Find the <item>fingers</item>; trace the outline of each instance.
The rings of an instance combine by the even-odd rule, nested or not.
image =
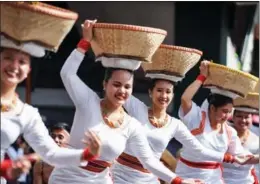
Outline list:
[[[89,131],[85,132],[85,139],[81,141],[87,145],[87,146],[96,148],[100,147],[101,142],[99,137],[93,132],[92,131]]]
[[[14,161],[13,166],[12,168],[18,171],[18,173],[28,173],[31,167],[31,162],[28,160],[24,158]]]
[[[97,21],[97,19],[93,20],[85,20],[83,24],[80,25],[85,28],[93,27],[93,26]]]

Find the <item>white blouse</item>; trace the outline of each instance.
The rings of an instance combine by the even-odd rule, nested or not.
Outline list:
[[[166,148],[170,140],[174,138],[179,141],[182,145],[192,151],[194,155],[203,157],[213,161],[222,162],[224,157],[224,154],[204,148],[200,142],[194,137],[183,123],[179,120],[173,117],[170,117],[166,125],[160,128],[154,127],[150,122],[148,116],[148,107],[141,101],[132,95],[125,105],[125,108],[129,114],[134,117],[141,122],[144,131],[147,137],[149,144],[153,151],[157,159],[161,159],[160,158],[163,152]],[[129,154],[135,154],[128,148],[124,151]]]
[[[251,173],[251,171],[254,167],[255,166],[259,166],[259,164],[255,165],[244,165],[238,166],[231,164],[224,163],[223,166],[224,168],[223,177],[226,183],[231,184],[243,183],[244,184],[252,184],[254,181],[254,179]],[[259,137],[252,132],[251,131],[247,140],[243,146],[247,150],[251,153],[254,154],[259,154]],[[258,178],[260,176],[256,174]]]
[[[223,124],[224,128],[224,132],[221,134],[211,128],[208,113],[208,105],[205,106],[201,108],[198,106],[193,102],[192,103],[192,107],[190,111],[184,116],[183,113],[181,106],[179,110],[179,115],[181,119],[186,125],[189,130],[193,130],[194,129],[199,128],[201,120],[202,120],[202,112],[203,110],[206,114],[206,118],[205,127],[203,133],[195,136],[201,143],[206,148],[220,152],[225,153],[227,152],[233,155],[242,155],[248,153],[242,146],[236,131],[231,127],[228,125]],[[211,161],[203,157],[198,157],[192,153],[189,152],[188,149],[184,148],[181,154],[183,157],[191,161],[197,162],[206,161]]]
[[[77,75],[77,71],[84,57],[84,55],[75,49],[68,58],[63,66],[61,73],[62,80],[69,95],[76,106],[76,110],[70,136],[70,145],[76,148],[81,148],[85,146],[81,141],[86,130],[91,130],[97,133],[101,140],[102,146],[101,154],[99,159],[106,161],[113,161],[123,152],[125,148],[129,148],[134,151],[135,155],[137,155],[143,165],[149,170],[165,181],[169,182],[177,176],[166,168],[162,163],[155,159],[147,141],[140,127],[140,123],[135,119],[126,115],[123,124],[118,128],[111,128],[106,124],[104,123],[101,111],[100,102],[101,100],[98,95],[85,84]],[[67,168],[55,168],[53,172],[51,181],[56,184],[63,183],[76,183],[75,180],[79,183],[91,182],[96,183],[92,176],[95,175],[97,182],[97,174],[90,173],[86,170],[66,167]],[[61,175],[66,172],[69,172],[73,175]],[[79,173],[81,173],[79,177]]]
[[[173,138],[175,138],[187,148],[195,155],[219,162],[223,161],[224,154],[204,148],[200,142],[194,137],[183,123],[179,120],[171,116],[163,127],[159,128],[154,127],[150,122],[148,116],[148,107],[141,101],[132,95],[127,101],[124,106],[129,115],[134,117],[138,120],[142,127],[142,133],[147,137],[150,146],[156,159],[160,160],[161,156],[163,152],[166,148],[169,142]],[[144,183],[158,183],[158,179],[150,173],[145,173],[120,164],[121,163],[116,162],[114,167],[112,171],[115,179],[115,183],[120,183],[123,181],[127,181],[126,183],[132,183],[137,180]],[[136,157],[134,150],[130,147],[126,147],[124,152],[128,154]]]
[[[43,122],[39,113],[37,109],[27,104],[23,104],[19,101],[19,105],[23,107],[22,111],[16,115],[11,114],[7,112],[1,113],[1,162],[4,158],[5,152],[9,148],[11,144],[15,142],[19,135],[23,134],[26,141],[33,149],[37,153],[41,156],[43,160],[49,164],[54,166],[73,165],[80,165],[81,161],[81,156],[83,152],[83,149],[76,150],[74,149],[60,148],[49,135],[49,133]],[[3,178],[1,182],[4,183],[4,179]]]

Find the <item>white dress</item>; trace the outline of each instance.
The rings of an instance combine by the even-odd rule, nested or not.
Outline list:
[[[255,167],[256,165],[246,165],[236,166],[232,164],[228,164],[226,163],[222,166],[224,167],[223,176],[226,183],[227,184],[236,184],[240,183],[247,184],[253,184],[255,181],[255,179],[252,173],[253,171],[251,170],[256,168]],[[243,145],[246,150],[253,154],[259,154],[259,137],[252,132],[251,131],[247,140]],[[257,164],[258,167],[260,165],[258,164]],[[257,174],[255,175],[259,177]]]
[[[44,161],[51,165],[55,166],[70,165],[80,165],[80,160],[83,150],[81,149],[77,150],[73,149],[61,148],[57,145],[49,135],[49,133],[47,129],[42,121],[41,117],[37,109],[27,104],[22,104],[22,102],[18,100],[19,106],[23,106],[22,111],[15,115],[11,114],[8,112],[1,113],[1,162],[4,158],[5,152],[9,148],[11,144],[15,142],[19,135],[23,134],[24,138],[28,144],[32,147],[34,151],[40,155]],[[1,184],[7,183],[6,181],[1,177]]]
[[[227,152],[233,155],[244,154],[246,153],[242,146],[235,130],[231,127],[226,124],[228,123],[223,124],[223,134],[211,129],[208,113],[208,103],[203,103],[201,108],[192,101],[192,108],[184,117],[183,112],[181,106],[179,110],[179,115],[181,119],[192,133],[200,142],[204,147],[215,151],[222,152],[223,154]],[[222,176],[222,168],[220,164],[208,159],[203,156],[194,155],[187,147],[184,147],[182,151],[180,160],[177,164],[176,170],[176,174],[177,174],[184,178],[198,178],[204,180],[208,184],[223,184],[224,182]]]
[[[169,182],[177,176],[164,166],[164,165],[154,158],[146,138],[141,130],[139,121],[129,116],[126,116],[121,126],[115,129],[111,128],[106,124],[104,123],[101,111],[100,102],[101,100],[98,95],[87,86],[77,75],[77,71],[84,57],[84,55],[75,49],[67,59],[61,71],[61,76],[66,89],[76,107],[76,110],[70,136],[70,145],[76,148],[81,148],[85,146],[81,141],[86,130],[91,130],[97,133],[101,140],[102,146],[101,156],[97,159],[104,161],[114,161],[124,150],[127,147],[131,148],[135,153],[146,168],[155,173],[159,177],[167,182]],[[72,167],[63,167],[55,168],[52,173],[49,180],[49,184],[111,184],[113,183],[110,172],[110,169],[106,169],[100,173],[94,172],[77,167],[70,166]]]
[[[173,138],[175,138],[187,148],[191,152],[195,155],[206,158],[210,160],[218,162],[222,162],[225,153],[220,153],[203,148],[199,141],[194,137],[183,123],[179,120],[170,116],[166,125],[160,128],[155,128],[150,122],[148,118],[148,107],[141,101],[133,96],[131,96],[124,106],[129,115],[133,116],[141,123],[142,127],[142,132],[146,135],[154,155],[159,161],[163,152],[166,148],[169,142]],[[114,165],[112,172],[114,179],[115,184],[122,184],[120,183],[129,184],[136,183],[145,184],[159,184],[158,177],[157,177],[151,173],[146,173],[121,164],[117,161]],[[134,152],[131,148],[127,147],[124,152],[128,154],[136,157]]]

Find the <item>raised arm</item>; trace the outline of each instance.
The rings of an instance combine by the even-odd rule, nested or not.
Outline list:
[[[188,183],[193,183],[193,179],[192,181],[187,181],[183,180],[174,173],[164,166],[162,162],[155,158],[149,145],[148,141],[142,131],[142,128],[137,126],[134,130],[135,130],[129,138],[127,147],[128,146],[130,146],[133,151],[144,167],[147,169],[159,178],[163,180],[172,184],[182,184],[187,182]],[[138,124],[141,126],[139,122],[132,122]],[[137,121],[134,118],[133,121]]]
[[[81,49],[75,49],[70,55],[65,62],[60,72],[61,78],[66,89],[73,102],[76,107],[81,108],[88,104],[89,99],[98,97],[96,93],[91,89],[78,77],[77,72],[78,69],[84,57],[83,53],[79,51]]]
[[[83,108],[84,107],[89,104],[89,100],[93,98],[98,98],[98,95],[92,90],[78,77],[77,72],[80,65],[84,58],[85,54],[90,46],[90,44],[87,40],[86,35],[84,31],[91,29],[93,25],[87,24],[83,29],[83,37],[77,46],[77,47],[70,55],[65,62],[60,72],[61,78],[65,87],[75,106],[79,109]]]
[[[188,86],[188,87],[184,92],[181,98],[181,107],[184,114],[185,115],[191,110],[192,106],[192,100],[194,96],[201,86],[206,78],[208,74],[208,61],[202,61],[200,67],[200,74],[194,82]]]

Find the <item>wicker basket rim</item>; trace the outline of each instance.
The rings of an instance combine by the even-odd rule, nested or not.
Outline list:
[[[248,96],[252,96],[255,97],[259,96],[259,93],[254,92],[250,92],[246,95]]]
[[[161,44],[159,48],[163,48],[167,49],[176,50],[187,52],[190,52],[195,53],[201,55],[203,54],[203,52],[199,50],[191,48],[184,47],[180,46],[171,45]]]
[[[236,74],[244,76],[256,81],[257,83],[258,79],[258,78],[248,73],[241,71],[230,68],[227,67],[223,65],[210,62],[209,65],[211,67],[219,68],[223,70],[230,71],[228,72],[236,73]]]
[[[149,27],[133,25],[122,24],[106,23],[95,23],[94,26],[94,28],[112,29],[126,30],[133,31],[149,32],[154,33],[165,35],[167,35],[167,31],[162,29]]]
[[[71,20],[77,20],[78,16],[78,13],[65,9],[57,7],[44,3],[39,2],[30,4],[31,3],[25,2],[0,2],[1,6],[4,5],[11,6],[17,8],[24,9],[33,12],[37,12],[48,15]]]

